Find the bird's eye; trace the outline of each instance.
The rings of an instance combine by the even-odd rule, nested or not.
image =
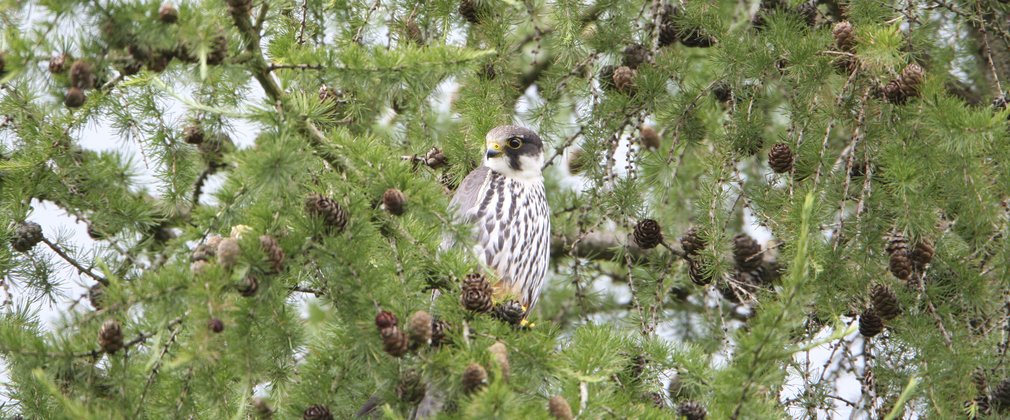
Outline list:
[[[517,149],[521,147],[523,143],[522,139],[521,139],[517,137],[512,137],[507,140],[507,145],[508,147],[513,149]]]

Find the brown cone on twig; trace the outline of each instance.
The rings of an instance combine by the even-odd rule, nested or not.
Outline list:
[[[464,393],[471,394],[483,388],[487,383],[487,373],[484,367],[476,363],[470,363],[464,371],[462,378],[462,382]]]
[[[305,409],[303,413],[303,420],[333,420],[333,416],[327,407],[323,405],[318,404],[314,404]]]
[[[394,357],[401,357],[406,354],[409,348],[409,338],[398,327],[394,326],[380,330],[380,336],[383,343],[383,350]]]
[[[378,313],[375,318],[375,323],[378,330],[382,330],[388,328],[393,327],[398,325],[398,320],[396,316],[392,313],[388,311],[383,310]]]
[[[871,308],[866,310],[859,316],[859,331],[861,335],[868,338],[873,337],[882,332],[884,326],[882,320],[874,310]]]
[[[410,340],[413,347],[430,344],[432,338],[433,328],[433,318],[427,311],[417,311],[412,315],[408,321],[409,335]]]
[[[104,353],[112,354],[123,348],[124,344],[122,331],[119,322],[113,319],[109,319],[104,322],[99,331],[98,338],[99,346]]]
[[[510,376],[510,365],[507,348],[503,342],[499,341],[489,347],[488,350],[491,354],[493,359],[498,366],[504,379],[508,380]]]
[[[470,273],[464,280],[461,292],[461,303],[464,308],[471,311],[483,313],[489,312],[492,308],[492,303],[493,291],[492,287],[485,277],[478,273]]]
[[[663,242],[663,236],[661,227],[654,219],[641,219],[636,225],[634,229],[633,236],[635,244],[644,249],[651,249]]]
[[[678,404],[677,410],[677,414],[684,417],[688,420],[704,420],[707,416],[707,410],[701,403],[694,401],[685,401]]]
[[[500,303],[492,308],[492,315],[496,318],[506,323],[513,325],[519,325],[525,316],[525,310],[519,302],[515,300],[508,300],[510,301]]]
[[[847,21],[841,21],[834,25],[832,32],[835,40],[835,44],[840,52],[855,52],[856,40],[851,23]]]
[[[284,267],[285,255],[280,245],[274,237],[269,235],[263,235],[259,237],[261,247],[267,258],[271,273],[278,273],[282,271]]]
[[[449,324],[442,320],[436,318],[432,322],[432,332],[431,347],[438,347],[449,342],[449,337],[446,335],[450,328]]]
[[[623,57],[622,64],[632,69],[637,69],[640,65],[648,60],[649,50],[643,44],[634,43],[626,47],[623,52]]]
[[[78,108],[82,106],[86,101],[86,97],[84,93],[80,88],[76,87],[70,87],[66,92],[64,100],[64,105],[68,108]]]
[[[560,395],[555,395],[550,398],[548,406],[550,414],[557,420],[570,420],[574,419],[572,410],[566,399]]]
[[[778,143],[771,148],[768,154],[768,163],[775,173],[787,173],[791,171],[793,167],[793,154],[789,146],[783,143]]]
[[[896,295],[889,287],[883,284],[878,284],[873,287],[870,296],[874,312],[884,321],[888,321],[893,319],[900,315],[902,311]]]
[[[613,85],[619,91],[626,94],[632,94],[635,87],[635,80],[636,71],[628,66],[621,66],[613,70],[612,80],[613,78]]]
[[[406,197],[399,189],[391,188],[383,192],[382,201],[383,208],[390,213],[394,215],[401,215],[404,213],[406,204]]]
[[[653,127],[644,125],[640,129],[640,140],[643,147],[648,150],[655,150],[659,148],[661,144],[661,139],[658,133]]]
[[[251,274],[247,274],[239,285],[238,288],[239,293],[244,297],[252,297],[256,295],[258,291],[259,281],[255,275]]]
[[[702,286],[710,284],[712,281],[712,277],[698,258],[688,258],[687,261],[689,268],[689,276],[692,282],[697,285]]]
[[[322,195],[317,193],[311,193],[305,201],[305,210],[310,216],[322,219],[325,225],[339,233],[343,231],[347,223],[347,212],[340,204],[331,198]]]
[[[479,5],[476,0],[461,0],[458,7],[458,11],[463,18],[470,23],[475,25],[480,23],[480,12],[478,9]]]
[[[921,240],[912,248],[910,257],[916,270],[922,270],[932,262],[935,251],[934,245],[931,241],[923,239]]]
[[[744,232],[735,236],[733,250],[734,257],[737,267],[740,271],[748,272],[756,270],[760,266],[762,261],[761,252],[761,246],[751,237]]]
[[[691,226],[680,239],[681,245],[685,255],[690,256],[696,255],[705,248],[706,244],[700,237],[696,228]]]
[[[15,230],[13,237],[11,241],[12,247],[15,251],[23,253],[27,252],[44,239],[44,237],[41,226],[39,224],[32,222],[22,222]]]
[[[159,20],[163,23],[172,24],[177,22],[179,16],[178,11],[173,4],[169,3],[164,3],[159,9]]]
[[[102,310],[104,306],[104,286],[100,283],[96,283],[89,288],[88,293],[88,297],[93,307],[97,310]]]

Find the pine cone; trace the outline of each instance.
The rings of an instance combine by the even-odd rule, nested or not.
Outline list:
[[[188,144],[198,145],[204,142],[205,137],[203,129],[198,123],[194,123],[184,128],[183,133],[183,140]]]
[[[332,420],[333,417],[329,410],[325,405],[315,404],[308,407],[303,413],[303,420]]]
[[[636,70],[640,65],[648,60],[649,50],[641,44],[636,43],[626,46],[623,52],[623,58],[622,65]]]
[[[238,16],[249,15],[252,5],[252,0],[226,0],[229,9],[229,13]]]
[[[507,380],[510,376],[510,366],[507,348],[503,342],[499,341],[489,347],[488,350],[491,354],[493,359],[497,364],[502,374],[503,378]]]
[[[324,224],[329,228],[335,229],[338,233],[343,231],[347,223],[347,212],[341,205],[334,200],[317,193],[311,193],[305,202],[305,207],[306,211],[310,216],[323,219]]]
[[[661,144],[661,139],[659,135],[653,127],[643,125],[640,129],[640,139],[642,146],[649,150],[655,150],[659,148]]]
[[[258,291],[258,287],[259,283],[258,279],[255,275],[251,274],[247,274],[243,279],[238,289],[240,294],[244,297],[252,297],[256,295]]]
[[[574,419],[572,410],[566,399],[560,395],[556,395],[550,398],[548,406],[550,414],[557,420],[570,420]]]
[[[476,363],[470,363],[463,372],[462,381],[463,389],[466,394],[471,394],[480,390],[487,384],[487,373],[484,367]]]
[[[885,250],[889,255],[893,255],[895,252],[902,251],[908,252],[908,241],[901,232],[893,232],[890,236],[885,238],[888,242],[885,246]]]
[[[882,332],[884,326],[882,320],[871,307],[870,309],[864,311],[859,318],[859,333],[865,337],[873,337]]]
[[[217,257],[219,265],[220,265],[227,270],[235,266],[241,254],[241,250],[238,241],[232,238],[223,238],[218,244],[215,253]]]
[[[896,295],[889,287],[883,284],[877,284],[871,291],[871,299],[873,310],[882,320],[887,321],[894,319],[902,312],[900,305]]]
[[[658,392],[652,392],[647,395],[655,408],[662,409],[666,409],[666,403],[662,394]]]
[[[406,199],[405,195],[399,190],[395,188],[390,188],[385,191],[382,197],[382,202],[385,210],[394,215],[401,215],[405,212]]]
[[[71,59],[69,55],[64,53],[57,55],[53,56],[49,62],[48,67],[49,71],[53,74],[63,74],[66,70],[66,62]],[[2,56],[0,56],[0,61],[2,61]],[[0,72],[2,72],[2,68],[0,68]]]
[[[900,105],[906,103],[908,98],[901,85],[900,80],[891,80],[882,88],[880,92],[884,99],[893,104]]]
[[[654,219],[642,219],[635,226],[633,234],[634,241],[641,249],[651,249],[663,242],[663,236],[661,227]]]
[[[382,330],[387,328],[394,327],[398,325],[398,320],[395,314],[388,311],[383,310],[378,313],[375,318],[375,323],[378,330]]]
[[[588,155],[582,148],[573,148],[570,152],[567,160],[569,173],[573,175],[578,175],[584,171],[587,161]]]
[[[86,89],[90,89],[94,87],[95,78],[90,64],[82,60],[76,60],[71,66],[70,72],[71,86],[73,88]]]
[[[394,326],[380,330],[380,334],[383,344],[384,351],[394,357],[401,357],[406,354],[409,348],[409,338],[398,327]]]
[[[761,246],[755,240],[745,233],[741,233],[734,237],[734,245],[733,252],[735,261],[739,270],[747,272],[755,270],[760,267],[762,262],[761,251]]]
[[[425,45],[424,33],[423,32],[417,23],[413,18],[409,18],[403,22],[403,28],[405,36],[405,39],[410,41],[418,45]]]
[[[208,322],[208,329],[214,333],[219,333],[223,331],[225,326],[222,320],[218,318],[211,318]]]
[[[438,347],[449,342],[446,332],[451,328],[448,323],[442,320],[434,319],[432,323],[432,335],[431,346]]]
[[[722,82],[717,82],[713,87],[711,92],[715,99],[723,103],[729,102],[732,98],[732,90],[729,84]]]
[[[705,268],[699,260],[694,258],[687,259],[689,270],[689,275],[692,282],[697,285],[702,286],[709,285],[712,281],[712,275],[706,272]]]
[[[90,301],[92,306],[97,310],[102,310],[104,306],[103,302],[104,298],[104,287],[101,283],[97,283],[90,287],[88,291],[88,297]]]
[[[927,240],[920,240],[913,248],[910,255],[914,268],[921,270],[931,263],[935,252],[933,243]]]
[[[462,17],[470,23],[475,25],[480,23],[480,14],[478,10],[478,0],[461,0],[458,7],[458,11]]]
[[[435,146],[425,154],[425,164],[431,168],[436,169],[440,168],[446,164],[447,160],[444,154],[441,150],[436,147]]]
[[[614,87],[616,87],[618,91],[628,94],[632,93],[635,87],[634,79],[636,74],[635,70],[626,66],[622,66],[614,69],[612,78]]]
[[[685,417],[689,420],[702,420],[706,418],[707,414],[707,410],[701,403],[694,401],[685,401],[678,404],[677,411],[678,415]]]
[[[778,143],[771,148],[768,154],[768,163],[775,173],[787,173],[791,171],[793,166],[793,155],[789,146],[783,143]]]
[[[285,254],[275,238],[269,235],[263,235],[259,237],[261,247],[266,255],[270,268],[270,273],[278,273],[282,271],[284,267]]]
[[[159,12],[159,19],[162,23],[171,24],[176,23],[178,19],[178,10],[170,3],[165,3],[160,7]]]
[[[220,33],[213,38],[211,44],[211,48],[206,57],[206,65],[219,65],[224,62],[228,55],[228,40],[224,33]]]
[[[994,388],[990,398],[992,407],[996,412],[1003,413],[1010,412],[1010,378],[1003,380]]]
[[[650,361],[644,354],[636,354],[630,358],[625,370],[629,377],[635,380],[639,380],[645,372]]]
[[[433,328],[433,319],[431,315],[424,311],[416,311],[410,318],[408,322],[409,330],[409,337],[412,345],[417,346],[430,344],[432,338]]]
[[[84,93],[80,88],[76,87],[70,87],[66,92],[64,100],[64,105],[68,108],[78,108],[82,106],[86,101],[86,97]]]
[[[818,13],[817,6],[815,2],[808,1],[798,5],[794,10],[796,14],[800,16],[803,21],[810,27],[814,27],[816,23]]]
[[[843,21],[836,24],[835,25],[832,32],[834,37],[836,46],[838,47],[839,51],[852,53],[855,52],[856,41],[851,23],[847,21]]]
[[[41,226],[39,224],[32,222],[23,222],[15,229],[12,241],[11,241],[13,249],[19,252],[23,253],[27,252],[44,239]]]
[[[493,292],[492,287],[482,274],[472,273],[467,276],[463,283],[461,295],[461,303],[464,308],[471,311],[484,313],[489,312],[492,308],[492,300]]]
[[[680,39],[681,44],[687,47],[707,48],[717,43],[717,40],[700,29],[696,28],[688,31],[681,36]]]
[[[503,302],[493,307],[492,316],[506,323],[513,325],[519,325],[525,315],[525,311],[520,303],[515,300],[509,300],[511,301]]]
[[[104,322],[100,329],[98,336],[98,340],[99,346],[104,353],[113,354],[124,347],[122,330],[119,322],[113,319],[109,319]]]
[[[900,87],[904,96],[908,98],[919,97],[919,89],[924,79],[924,69],[916,63],[912,63],[904,68],[899,78]]]
[[[889,269],[895,277],[901,280],[910,280],[913,268],[911,259],[910,259],[908,250],[898,250],[891,254],[889,262]]]
[[[421,375],[415,370],[411,369],[406,371],[402,374],[396,387],[396,395],[400,401],[410,404],[417,404],[423,399],[426,393],[426,386]]]
[[[695,227],[691,227],[683,235],[680,240],[685,255],[690,256],[697,255],[700,251],[704,249],[706,245],[704,241],[699,237],[697,229]]]
[[[667,3],[663,5],[663,9],[660,21],[658,43],[659,47],[664,47],[672,44],[678,42],[678,29],[674,20],[676,13],[676,8],[672,5]]]
[[[191,254],[191,261],[208,261],[216,255],[217,246],[219,245],[222,238],[218,236],[213,236],[208,238],[206,242],[197,246]]]

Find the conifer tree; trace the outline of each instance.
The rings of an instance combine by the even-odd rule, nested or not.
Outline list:
[[[0,411],[2,418],[412,418],[426,400],[438,400],[435,416],[450,418],[816,418],[853,413],[856,417],[1001,418],[1010,414],[1009,303],[1010,100],[1002,85],[1010,78],[1010,4],[964,1],[488,1],[49,0],[0,2],[0,278],[0,360],[6,369]],[[486,131],[507,122],[528,126],[546,140],[544,169],[552,220],[551,272],[541,301],[530,314],[513,302],[493,300],[468,247],[469,227],[451,223],[449,195],[481,161]],[[42,207],[57,208],[87,230],[90,246],[75,246],[65,231],[37,215]],[[39,310],[68,299],[54,328],[44,327]],[[464,246],[440,250],[444,235],[454,235]],[[82,296],[61,295],[74,282],[87,284]]]

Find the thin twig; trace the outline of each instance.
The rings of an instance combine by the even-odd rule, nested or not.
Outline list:
[[[56,244],[51,241],[47,238],[43,238],[42,241],[43,242],[63,259],[74,267],[81,273],[85,274],[102,284],[107,286],[109,284],[108,280],[101,276],[94,273],[90,269],[86,268],[73,258],[70,256]]]

